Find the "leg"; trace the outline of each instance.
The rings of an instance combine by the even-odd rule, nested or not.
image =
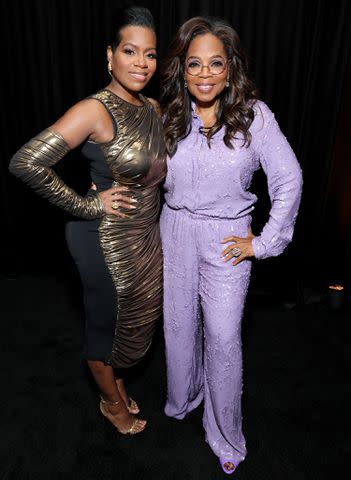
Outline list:
[[[138,414],[140,410],[137,404],[128,394],[125,387],[124,379],[115,377],[116,384],[120,394],[127,407],[128,411],[133,414]]]
[[[245,261],[234,268],[230,263],[224,263],[220,256],[223,246],[218,243],[229,233],[226,221],[224,227],[211,230],[206,237],[203,232],[201,237],[204,241],[202,248],[202,258],[206,260],[200,264],[200,295],[204,318],[205,340],[204,367],[204,387],[205,405],[203,422],[206,433],[206,439],[216,456],[233,461],[226,464],[227,469],[237,466],[246,456],[245,440],[242,431],[241,399],[242,387],[242,359],[241,336],[241,321],[250,274],[251,262]]]
[[[110,402],[123,402],[118,407],[109,405],[105,408],[118,416],[113,423],[123,432],[127,431],[133,421],[123,401],[116,384],[112,367],[107,364],[111,353],[114,329],[116,306],[116,292],[99,246],[98,231],[99,221],[77,221],[68,223],[66,230],[66,236],[69,248],[77,266],[83,284],[86,321],[86,329],[85,354],[90,369],[103,398]],[[145,422],[135,426],[137,432],[140,427],[145,426]]]
[[[196,247],[189,217],[180,212],[174,212],[165,207],[163,211],[161,222],[161,232],[164,256],[164,328],[166,348],[168,392],[165,410],[166,415],[180,419],[201,403],[203,397],[202,388],[202,339],[201,324],[199,317],[197,264]]]
[[[111,366],[107,365],[100,361],[88,361],[88,365],[95,381],[101,393],[104,404],[103,409],[100,405],[102,412],[121,433],[127,433],[132,428],[134,433],[138,433],[144,429],[146,424],[146,420],[135,419],[129,412],[117,387],[115,380],[113,369]]]

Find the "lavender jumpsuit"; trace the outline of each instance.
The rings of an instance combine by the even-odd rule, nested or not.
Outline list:
[[[256,196],[248,191],[254,171],[262,167],[267,176],[271,206],[269,219],[262,231],[253,241],[254,256],[259,259],[279,255],[291,240],[300,200],[302,184],[301,170],[293,152],[268,106],[259,100],[254,106],[255,118],[250,128],[252,142],[248,148],[242,146],[242,136],[237,135],[232,151],[223,142],[224,128],[214,135],[209,149],[206,138],[198,131],[202,120],[193,111],[192,130],[189,136],[179,142],[175,156],[168,160],[168,172],[165,184],[165,203],[161,218],[161,233],[164,255],[164,320],[168,381],[168,395],[165,414],[180,420],[204,400],[203,424],[206,432],[206,440],[216,455],[231,459],[237,466],[246,456],[245,440],[242,431],[241,400],[242,384],[241,319],[250,277],[251,261],[245,260],[235,267],[223,261],[221,254],[226,246],[220,243],[225,237],[233,235],[247,237]]]

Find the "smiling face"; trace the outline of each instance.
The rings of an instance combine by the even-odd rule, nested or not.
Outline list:
[[[205,105],[212,105],[225,87],[228,75],[227,56],[222,41],[214,35],[208,33],[206,34],[197,36],[191,42],[188,49],[185,61],[185,79],[187,83],[189,92],[195,97],[197,103]],[[197,72],[202,65],[203,67],[199,75],[192,75],[193,72]],[[219,71],[222,73],[215,74]]]
[[[135,94],[144,88],[155,72],[156,68],[156,36],[154,31],[149,28],[137,26],[126,26],[120,32],[120,41],[114,52],[108,46],[107,55],[112,68],[112,80],[111,85],[116,92],[123,97]]]

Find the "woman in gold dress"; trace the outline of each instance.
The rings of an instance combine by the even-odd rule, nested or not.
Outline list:
[[[131,367],[144,356],[151,342],[156,321],[162,310],[162,256],[160,246],[158,220],[160,203],[158,187],[165,175],[165,149],[161,124],[154,102],[139,93],[149,81],[156,69],[156,39],[153,19],[148,9],[133,6],[123,12],[115,29],[115,34],[107,50],[108,70],[112,79],[107,87],[73,106],[58,121],[25,144],[11,159],[10,171],[51,202],[81,219],[67,223],[66,235],[69,248],[78,268],[83,285],[86,320],[85,358],[101,393],[100,410],[121,433],[135,434],[143,430],[147,422],[134,416],[140,411],[135,401],[127,395],[122,377],[116,375],[116,370]],[[96,188],[83,198],[65,184],[55,173],[52,168],[68,151],[83,143],[84,155],[89,159],[91,176]]]

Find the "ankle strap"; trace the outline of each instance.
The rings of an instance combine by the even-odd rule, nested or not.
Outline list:
[[[101,394],[100,396],[101,400],[103,404],[113,405],[117,405],[121,402],[119,401],[108,401],[103,398]]]

